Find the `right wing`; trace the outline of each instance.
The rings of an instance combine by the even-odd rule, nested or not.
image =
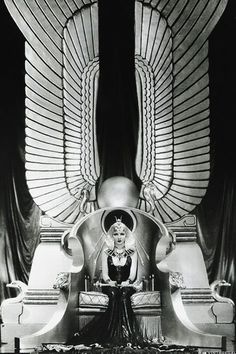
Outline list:
[[[152,0],[148,4],[143,0],[138,0],[136,4],[136,55],[137,87],[140,111],[140,131],[136,163],[136,171],[142,182],[142,187],[140,195],[140,208],[146,211],[150,211],[156,217],[164,222],[170,222],[178,219],[192,210],[200,203],[207,190],[210,171],[209,140],[209,88],[208,65],[208,37],[222,14],[227,4],[227,0]]]

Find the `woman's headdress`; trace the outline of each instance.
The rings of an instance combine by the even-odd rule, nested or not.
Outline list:
[[[115,231],[122,232],[120,231],[125,231],[125,233],[127,229],[128,229],[126,225],[123,222],[122,224],[122,220],[121,218],[119,219],[116,218],[116,222],[115,223],[111,225],[110,229],[108,230],[108,234],[109,232],[113,234]]]

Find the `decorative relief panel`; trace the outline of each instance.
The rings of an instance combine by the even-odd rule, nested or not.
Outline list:
[[[96,139],[96,119],[95,115],[99,70],[98,29],[98,9],[96,1],[64,0],[5,0],[7,7],[26,39],[26,173],[29,189],[35,201],[44,212],[61,222],[74,223],[85,212],[89,212],[96,208],[96,195],[95,186],[100,173]],[[136,161],[136,171],[142,182],[139,207],[151,213],[160,220],[166,222],[177,220],[195,208],[201,201],[207,189],[210,170],[209,143],[209,88],[208,65],[208,37],[225,9],[228,0],[135,0],[135,51],[136,77],[140,119],[139,124],[139,137]]]
[[[151,81],[153,86],[152,90],[146,90],[142,97],[142,103],[139,94],[139,102],[141,115],[140,122],[139,145],[136,162],[136,171],[143,183],[140,196],[140,208],[150,212],[163,222],[170,222],[178,219],[192,210],[200,203],[207,189],[210,171],[209,140],[209,88],[208,65],[208,37],[225,9],[227,1],[201,0],[186,1],[178,0],[155,0],[151,1],[136,1],[136,55],[141,57],[152,73],[153,77]],[[146,100],[155,100],[150,106],[154,113],[150,122],[144,109]],[[145,81],[147,77],[144,71],[139,71]],[[137,75],[137,87],[139,88],[141,80]]]

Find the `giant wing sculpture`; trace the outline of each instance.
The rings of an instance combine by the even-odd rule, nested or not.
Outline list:
[[[97,1],[88,0],[5,0],[8,9],[26,38],[26,171],[29,190],[35,201],[44,212],[62,222],[75,223],[82,213],[92,211],[96,206],[95,185],[100,173],[96,144],[96,136],[95,111],[99,68],[98,49],[98,18]],[[139,207],[154,214],[157,218],[165,222],[170,222],[189,212],[200,202],[206,191],[209,177],[209,114],[208,37],[224,10],[227,0],[135,0],[135,47],[136,77],[140,116],[139,129],[139,137],[136,162],[136,171],[142,182]]]
[[[98,17],[97,3],[89,0],[83,2],[79,0],[5,0],[7,7],[26,39],[25,51],[26,61],[25,65],[26,75],[26,172],[28,187],[34,200],[44,212],[62,222],[73,223],[78,219],[83,211],[93,211],[95,204],[95,185],[99,175],[99,163],[97,154],[95,132],[95,103],[97,90],[98,72]],[[90,200],[85,205],[85,200]]]
[[[159,219],[165,222],[170,222],[190,212],[200,202],[206,191],[208,183],[210,166],[209,159],[209,93],[208,62],[208,37],[225,8],[228,0],[152,0],[150,1],[136,1],[135,27],[136,37],[135,51],[136,57],[136,77],[138,98],[139,102],[140,126],[139,139],[136,162],[136,171],[142,182],[140,197],[140,208],[153,213]]]

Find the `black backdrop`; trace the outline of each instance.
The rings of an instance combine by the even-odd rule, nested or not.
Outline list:
[[[210,281],[224,278],[232,283],[231,288],[226,290],[226,294],[236,300],[235,275],[236,210],[235,127],[235,93],[236,71],[235,67],[236,7],[235,0],[229,0],[226,10],[210,37],[209,44],[211,115],[211,176],[208,191],[201,204],[194,212],[198,215],[200,242],[205,259]],[[38,221],[40,212],[33,202],[27,189],[24,172],[24,39],[8,12],[2,0],[0,4],[1,46],[1,90],[0,163],[1,168],[0,177],[0,300],[10,295],[4,285],[14,279],[27,280],[33,254],[38,241]],[[135,144],[137,139],[137,101],[133,75],[132,42],[133,33],[126,30],[132,26],[132,0],[120,0],[114,1],[100,0],[101,6],[109,5],[110,16],[105,8],[101,11],[100,30],[105,41],[100,43],[101,60],[106,68],[101,74],[102,80],[99,90],[99,99],[97,109],[99,147],[100,159],[109,163],[103,164],[102,173],[103,179],[113,175],[124,175],[137,181],[134,171]],[[118,83],[115,87],[109,86],[112,80]],[[129,54],[120,56],[120,52]]]

